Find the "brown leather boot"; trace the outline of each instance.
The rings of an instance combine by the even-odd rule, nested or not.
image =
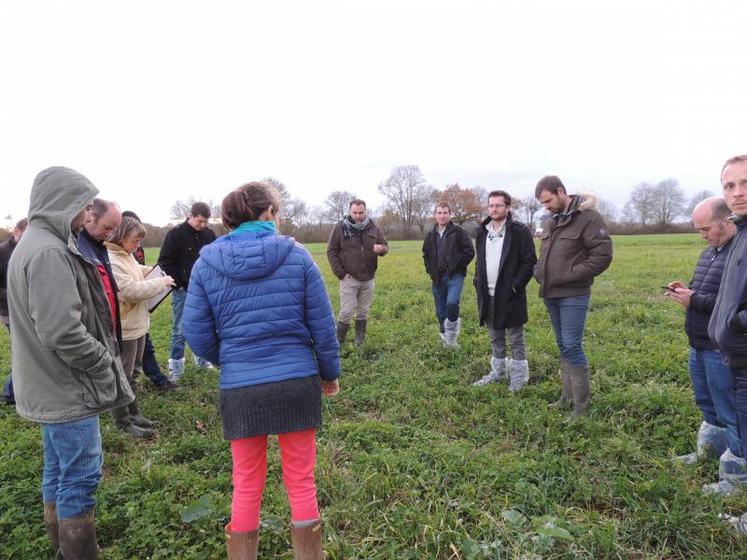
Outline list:
[[[96,540],[96,536],[93,511],[83,515],[71,518],[60,519],[58,522],[59,528],[59,551],[66,560],[96,560],[98,551]]]
[[[291,532],[294,556],[294,560],[323,560],[321,520],[318,520],[309,526],[298,527],[293,523],[291,523]]]
[[[582,366],[577,366],[569,365],[569,372],[571,381],[573,400],[573,410],[572,414],[573,418],[577,418],[585,414],[590,402],[590,370],[588,365]]]
[[[44,524],[46,532],[55,554],[57,554],[59,550],[59,530],[56,507],[56,502],[44,502]]]
[[[230,523],[225,526],[225,533],[227,541],[226,545],[227,547],[228,560],[256,560],[258,553],[258,530],[247,532],[235,532],[231,530],[231,525]]]
[[[559,399],[553,403],[549,404],[548,408],[560,409],[570,405],[572,398],[572,388],[570,375],[568,369],[570,365],[567,361],[561,358],[560,371],[562,386],[561,395]]]

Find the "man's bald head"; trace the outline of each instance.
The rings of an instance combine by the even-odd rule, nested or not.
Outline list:
[[[122,215],[118,205],[116,203],[97,198],[94,200],[92,212],[92,220],[86,223],[84,227],[90,236],[99,241],[105,241],[109,236],[120,224],[122,219]]]
[[[731,239],[736,233],[736,226],[728,219],[731,215],[731,212],[723,199],[719,197],[709,197],[697,204],[693,210],[692,215],[692,222],[694,227],[702,237],[711,247],[721,247]]]

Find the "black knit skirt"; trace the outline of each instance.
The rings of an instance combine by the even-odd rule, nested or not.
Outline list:
[[[321,386],[318,375],[301,378],[234,389],[220,390],[220,409],[223,426],[224,437],[229,440],[244,438],[267,434],[279,434],[321,427]]]

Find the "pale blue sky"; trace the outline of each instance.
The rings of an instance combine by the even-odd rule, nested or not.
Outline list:
[[[741,2],[620,2],[566,1],[458,2],[421,1],[332,2],[33,1],[6,3],[0,13],[0,161],[1,215],[23,216],[34,174],[50,165],[69,165],[90,177],[105,195],[153,223],[164,223],[174,199],[194,196],[217,201],[242,182],[271,175],[284,181],[294,195],[318,205],[332,189],[354,190],[375,206],[383,202],[375,188],[396,164],[417,164],[434,187],[456,182],[466,186],[501,187],[523,197],[531,192],[539,176],[558,173],[571,190],[592,190],[621,207],[630,188],[640,181],[676,177],[690,195],[707,187],[718,192],[718,173],[725,158],[746,151],[745,69],[747,5]]]

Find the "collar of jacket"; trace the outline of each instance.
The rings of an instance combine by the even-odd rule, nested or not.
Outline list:
[[[511,211],[508,211],[506,219],[504,223],[505,226],[507,227],[513,223],[514,219]],[[481,227],[485,228],[485,230],[492,220],[492,219],[489,215],[486,219],[481,222]]]
[[[740,230],[746,227],[747,227],[747,215],[743,216],[739,215],[734,215],[729,218],[736,226]]]
[[[84,226],[81,231],[80,235],[85,237],[90,243],[96,247],[106,250],[104,242],[97,239],[90,235]]]
[[[455,224],[450,220],[446,225],[444,230],[444,234],[442,235],[445,235],[454,229]],[[438,223],[435,223],[433,227],[433,232],[436,234],[440,233],[439,232],[438,227]]]
[[[570,195],[571,201],[567,212],[563,213],[552,214],[552,218],[551,223],[553,227],[563,226],[571,222],[575,216],[583,210],[580,209],[581,197],[578,195]]]

